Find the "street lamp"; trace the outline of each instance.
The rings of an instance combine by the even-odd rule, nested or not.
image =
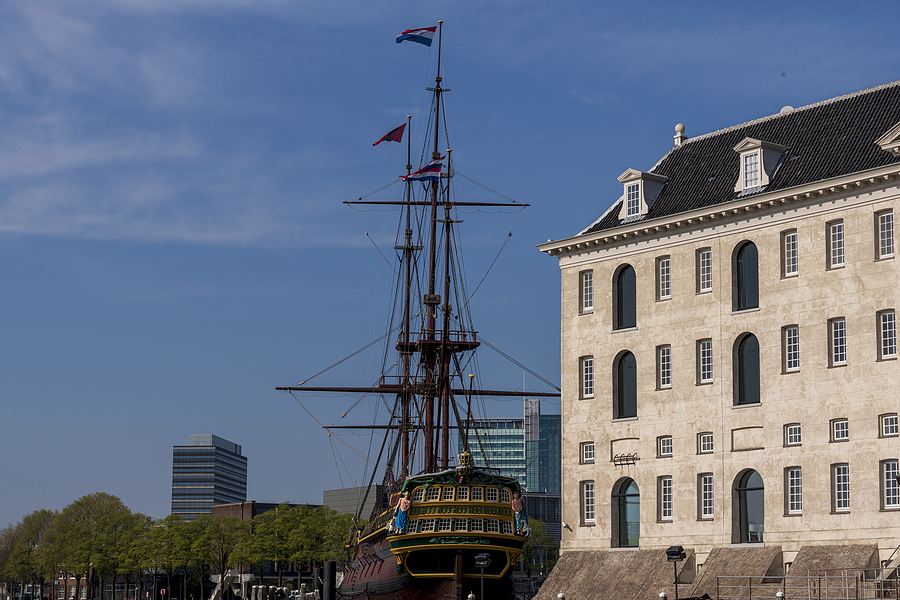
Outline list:
[[[675,600],[678,600],[678,592],[677,569],[677,562],[686,559],[686,554],[681,546],[671,546],[666,551],[666,556],[668,561],[673,563],[675,580],[674,578],[675,590]]]
[[[481,596],[480,600],[484,600],[484,591],[483,587],[484,581],[484,568],[490,566],[491,562],[491,558],[489,553],[482,553],[475,556],[475,565],[481,569]]]

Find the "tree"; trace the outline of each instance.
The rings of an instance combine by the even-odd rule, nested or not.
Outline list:
[[[49,548],[50,529],[57,516],[57,512],[46,510],[37,510],[23,518],[19,535],[16,540],[9,561],[23,581],[30,581],[32,586],[39,585],[42,594],[45,581],[54,575],[56,564],[52,559],[53,555]]]
[[[543,567],[548,573],[558,558],[559,552],[559,543],[548,534],[544,522],[533,518],[529,517],[528,524],[532,532],[523,547],[522,559],[526,573],[531,576],[531,565],[537,565]]]
[[[11,559],[16,543],[22,532],[22,525],[21,522],[15,525],[10,525],[0,532],[0,579],[6,586],[7,590],[15,590],[15,584],[18,579],[16,569]]]
[[[326,506],[321,506],[311,509],[307,508],[307,513],[293,533],[295,539],[293,543],[295,550],[294,561],[300,564],[305,564],[310,562],[321,563],[327,560],[340,560],[346,557],[345,541],[354,516],[348,513],[343,514]]]
[[[192,548],[198,555],[203,555],[219,576],[220,586],[223,600],[228,598],[226,579],[228,569],[235,565],[249,537],[249,522],[230,516],[215,516],[210,518],[201,538],[196,541]]]

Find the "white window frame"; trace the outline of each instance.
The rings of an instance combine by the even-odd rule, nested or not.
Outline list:
[[[847,418],[832,419],[831,426],[831,442],[845,442],[850,440],[849,432],[849,422]]]
[[[845,366],[847,363],[847,341],[846,320],[842,317],[830,319],[828,322],[829,358],[829,366],[833,367],[838,366]]]
[[[641,187],[640,182],[631,183],[625,184],[626,218],[632,218],[640,215],[641,203]]]
[[[583,442],[581,445],[581,464],[590,464],[595,462],[595,445],[593,441],[588,442]]]
[[[876,220],[877,260],[893,258],[895,252],[893,220],[893,210],[887,210],[876,213]]]
[[[580,373],[582,398],[594,398],[594,361],[593,356],[585,356],[580,359]]]
[[[500,533],[500,521],[496,519],[486,519],[485,522],[485,533]]]
[[[468,519],[462,518],[453,518],[453,531],[468,531]]]
[[[658,490],[659,504],[658,508],[659,512],[658,516],[658,520],[663,521],[673,521],[673,480],[672,476],[668,475],[659,477],[658,481],[659,483]]]
[[[419,502],[423,501],[425,492],[425,487],[419,487],[413,493],[411,501],[414,502]]]
[[[785,424],[785,446],[795,446],[802,445],[802,429],[800,423]]]
[[[672,375],[671,346],[669,345],[657,346],[657,385],[659,389],[668,389],[672,387]]]
[[[895,510],[900,509],[900,487],[896,478],[898,474],[898,459],[889,459],[881,461],[881,470],[880,468],[882,482],[881,486],[882,490],[882,508],[886,510]]]
[[[838,463],[831,466],[832,484],[833,512],[850,512],[850,484],[849,463]]]
[[[712,252],[711,248],[702,248],[697,251],[696,259],[697,267],[697,293],[707,293],[712,291]]]
[[[888,360],[897,358],[897,349],[896,326],[895,313],[894,308],[877,312],[877,324],[878,338],[879,360]]]
[[[442,491],[442,501],[453,501],[454,490],[454,486],[445,486]]]
[[[798,240],[797,229],[792,230],[788,230],[782,233],[782,277],[794,277],[799,275],[799,263]]]
[[[580,271],[579,280],[580,311],[583,314],[593,313],[593,270]]]
[[[702,520],[709,520],[714,518],[714,498],[713,473],[701,473],[698,477],[698,518]]]
[[[656,259],[657,287],[657,300],[666,300],[671,299],[671,260],[670,256],[664,256]]]
[[[472,501],[483,501],[483,492],[484,488],[480,487],[481,486],[471,487],[472,493]]]
[[[800,368],[799,325],[790,325],[782,328],[783,356],[783,368],[785,373],[799,372]]]
[[[892,413],[888,414],[880,415],[880,437],[897,437],[900,433],[900,420],[897,413]]]
[[[581,481],[581,502],[582,524],[595,524],[596,520],[595,503],[595,485],[593,480]]]
[[[483,532],[484,528],[484,519],[469,519],[469,530],[473,532],[477,531],[478,532]]]
[[[469,489],[467,486],[457,487],[457,501],[469,501]]]
[[[714,449],[714,437],[713,433],[707,432],[698,434],[698,454],[706,454],[713,453]]]
[[[512,535],[514,532],[514,530],[512,522],[504,519],[501,523],[502,529],[502,533],[508,535]]]
[[[437,521],[437,531],[442,532],[447,531],[445,532],[450,532],[452,529],[452,518],[438,518]]]
[[[742,187],[745,191],[760,187],[761,183],[761,160],[760,151],[744,153],[741,158],[742,166]]]
[[[697,340],[697,375],[699,384],[707,384],[713,382],[712,341],[710,338]]]
[[[800,467],[787,467],[785,471],[787,498],[786,496],[787,513],[793,515],[798,514],[802,514],[802,471]]]
[[[657,444],[659,457],[669,457],[673,456],[673,440],[672,436],[659,436]]]
[[[485,501],[488,502],[494,502],[494,503],[498,502],[499,495],[499,491],[496,487],[490,486],[485,488]]]
[[[430,486],[427,490],[425,501],[436,501],[440,500],[441,494],[441,486]]]
[[[830,222],[826,225],[827,229],[827,263],[829,269],[842,268],[845,263],[845,239],[844,224],[842,220],[839,220]]]

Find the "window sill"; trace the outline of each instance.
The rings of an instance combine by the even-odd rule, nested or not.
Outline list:
[[[830,363],[828,367],[829,369],[834,368],[839,368],[846,367],[848,363],[844,362],[843,363],[831,364]]]
[[[615,418],[610,421],[612,422],[617,422],[634,421],[638,420],[638,419],[637,415],[633,417],[625,417]]]
[[[797,512],[791,513],[789,512],[782,515],[787,518],[790,517],[801,517],[803,516],[802,512]]]
[[[626,332],[637,331],[639,327],[635,326],[631,326],[633,327],[614,329],[610,332],[613,334],[617,333]]]
[[[850,509],[845,509],[843,510],[832,510],[830,514],[835,515],[847,515],[851,513]]]
[[[847,439],[834,439],[830,440],[830,443],[846,443],[850,441],[848,437]]]
[[[875,259],[875,262],[879,262],[893,259],[895,255],[892,254],[890,255],[881,256]]]
[[[845,265],[843,264],[839,264],[841,265],[833,265],[826,267],[826,271],[832,271],[836,270],[843,269]]]
[[[590,315],[592,315],[594,311],[592,309],[590,310],[583,310],[579,312],[579,316]]]
[[[671,300],[672,297],[670,296],[666,296],[662,297],[658,297],[656,300],[658,302],[663,302]]]
[[[696,292],[696,296],[697,295],[709,294],[712,293],[712,289],[704,289]]]
[[[730,314],[733,316],[742,314],[746,313],[759,312],[761,307],[757,306],[755,307],[750,307],[741,309],[733,310]]]
[[[732,405],[732,409],[753,408],[762,406],[761,402],[757,402],[755,403],[736,404]]]
[[[697,386],[711,385],[715,382],[712,380],[708,380],[710,381],[701,381],[696,383]]]
[[[794,443],[796,444],[784,444],[783,447],[787,448],[800,447],[803,445],[799,443]]]
[[[699,522],[713,522],[715,519],[712,517],[698,517],[697,520]]]
[[[785,274],[781,276],[782,281],[783,280],[788,279],[795,278],[799,277],[799,272],[795,273]]]
[[[900,511],[900,506],[896,506],[898,507],[882,507],[879,512],[896,512]]]
[[[897,355],[892,355],[894,356],[881,357],[877,359],[877,362],[881,362],[892,361],[897,360]]]
[[[593,527],[597,524],[593,522],[583,522],[585,523],[580,523],[579,527]]]
[[[782,373],[783,375],[787,375],[796,374],[800,372],[800,369],[795,369],[791,370],[783,370]]]
[[[673,519],[658,519],[656,522],[659,524],[664,524],[673,523]]]
[[[899,434],[888,434],[886,435],[882,434],[878,436],[878,439],[889,439],[898,437]]]
[[[640,550],[640,546],[636,546],[632,547],[613,547],[609,548],[610,553],[611,552],[624,551],[636,551]]]
[[[668,454],[664,455],[657,455],[657,458],[663,459],[668,458],[672,458],[673,456],[673,454]]]
[[[752,548],[756,547],[760,548],[765,547],[765,542],[742,542],[744,543],[731,544],[727,547],[732,548]]]

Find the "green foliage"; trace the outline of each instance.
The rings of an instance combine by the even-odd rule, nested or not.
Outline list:
[[[529,517],[528,524],[532,532],[523,547],[522,559],[526,572],[530,575],[533,566],[540,570],[542,564],[546,574],[558,560],[560,545],[546,532],[545,522]]]

